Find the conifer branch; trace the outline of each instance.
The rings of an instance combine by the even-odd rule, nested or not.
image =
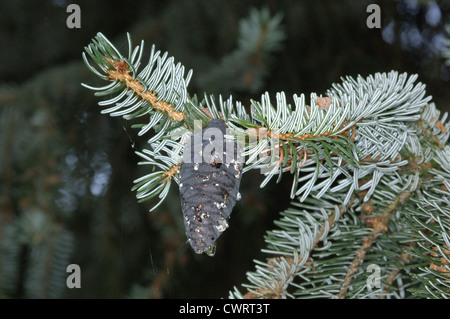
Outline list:
[[[348,224],[348,219],[342,217],[334,223],[335,233],[338,228],[339,235],[334,237],[332,232],[325,236],[328,243],[325,247],[315,246],[309,253],[308,260],[294,270],[284,271],[271,265],[261,269],[262,262],[256,262],[256,272],[247,273],[250,284],[243,284],[249,293],[242,295],[237,288],[229,294],[231,298],[259,298],[263,297],[302,298],[320,297],[337,298],[380,298],[391,297],[404,298],[408,290],[416,296],[424,296],[439,298],[450,295],[445,282],[448,278],[448,259],[446,242],[448,241],[450,208],[448,188],[443,186],[448,178],[448,156],[450,148],[446,145],[442,151],[437,143],[429,139],[430,134],[422,132],[423,128],[430,131],[441,131],[435,137],[444,144],[449,136],[434,124],[438,119],[447,131],[446,114],[441,119],[433,104],[429,104],[424,108],[421,118],[424,122],[416,121],[410,123],[411,132],[410,139],[397,156],[409,158],[398,174],[386,174],[376,179],[375,187],[364,186],[374,179],[361,179],[358,191],[352,191],[354,200],[342,216],[352,216],[354,222],[359,219],[362,223]],[[342,189],[337,193],[330,193],[312,204],[311,197],[303,203],[292,202],[293,207],[281,214],[290,216],[289,222],[276,225],[284,230],[275,232],[283,235],[276,241],[272,230],[266,238],[267,247],[273,248],[261,250],[271,255],[268,261],[281,255],[288,260],[293,260],[292,256],[296,256],[300,245],[311,247],[307,244],[317,228],[310,222],[317,212],[335,202],[341,202],[346,190]],[[372,263],[381,267],[381,288],[368,291],[366,280],[365,268]],[[296,231],[300,215],[305,223],[310,223],[309,231]],[[289,283],[268,295],[269,287],[281,287],[277,282],[281,279]],[[302,240],[292,238],[295,233],[302,234]],[[422,267],[424,257],[428,262],[428,267]],[[368,192],[372,192],[371,199],[366,201]],[[265,278],[273,278],[272,285]],[[358,216],[357,211],[361,211],[364,215]],[[421,271],[424,275],[418,275],[416,271]],[[318,198],[314,191],[312,198]],[[408,262],[408,268],[401,269]],[[424,286],[418,288],[418,281]],[[332,277],[328,277],[327,273],[333,273]],[[295,209],[301,207],[307,211]],[[363,228],[364,224],[371,228]]]
[[[417,77],[395,72],[375,74],[367,77],[343,78],[341,83],[333,84],[323,97],[313,92],[307,105],[304,94],[293,96],[293,104],[289,103],[283,91],[277,93],[274,102],[266,92],[259,101],[251,101],[250,112],[238,101],[205,95],[201,101],[186,94],[191,72],[185,78],[183,67],[152,49],[148,65],[138,74],[142,48],[130,49],[128,58],[123,58],[104,36],[99,35],[86,50],[102,72],[98,72],[85,60],[90,69],[110,84],[98,90],[99,95],[118,94],[100,105],[113,105],[103,112],[129,119],[150,115],[149,122],[138,125],[141,135],[153,128],[156,134],[148,140],[149,148],[136,153],[145,160],[139,164],[150,164],[155,168],[152,172],[134,181],[138,199],[143,200],[159,196],[157,206],[165,199],[172,181],[180,184],[179,172],[185,148],[197,126],[202,130],[210,123],[224,123],[231,131],[230,138],[241,146],[245,162],[243,172],[260,168],[265,177],[260,186],[264,187],[276,175],[278,183],[285,172],[294,176],[291,190],[292,206],[275,223],[278,228],[268,232],[265,238],[266,246],[262,251],[270,256],[266,261],[255,261],[255,271],[247,273],[246,294],[241,294],[237,288],[229,296],[233,298],[302,298],[319,297],[338,298],[405,297],[407,289],[415,296],[437,297],[448,296],[448,261],[450,205],[448,201],[450,173],[448,140],[450,128],[446,113],[441,117],[421,83],[415,83]],[[381,287],[375,290],[367,286],[365,268],[371,264],[379,264],[382,269]],[[209,218],[209,214],[199,215],[205,205],[194,205],[185,215],[187,226],[191,220],[189,216]],[[198,235],[200,227],[193,227],[198,243],[206,239]],[[229,226],[222,217],[221,231]]]
[[[346,294],[352,281],[352,276],[357,272],[358,268],[362,263],[367,253],[370,249],[373,243],[376,239],[378,234],[382,232],[386,233],[388,230],[388,224],[393,214],[397,211],[397,207],[405,201],[412,194],[408,192],[402,194],[394,200],[394,202],[389,205],[386,210],[376,216],[365,219],[365,222],[369,224],[373,229],[368,236],[364,238],[363,243],[350,266],[350,268],[346,274],[344,279],[344,283],[340,291],[337,295],[337,298],[341,299],[345,298],[345,294]]]
[[[174,111],[173,106],[168,103],[164,101],[158,101],[156,94],[145,89],[145,86],[136,79],[133,79],[131,75],[130,76],[131,71],[125,61],[120,61],[112,60],[107,57],[105,57],[111,64],[114,68],[114,70],[108,70],[109,77],[107,78],[113,81],[125,82],[127,88],[130,88],[135,94],[139,96],[144,100],[149,102],[154,108],[163,113],[168,113],[168,116],[176,121],[181,121],[184,117],[184,113],[180,112]]]

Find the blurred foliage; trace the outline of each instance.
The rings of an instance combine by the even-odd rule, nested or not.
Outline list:
[[[0,2],[0,41],[2,45],[0,71],[0,298],[198,298],[223,298],[236,283],[244,281],[246,272],[252,265],[252,260],[259,257],[265,231],[272,227],[275,216],[288,206],[290,182],[269,185],[262,190],[257,187],[262,177],[252,172],[244,176],[241,186],[242,199],[236,206],[227,231],[219,241],[215,258],[194,254],[186,242],[177,189],[173,188],[163,205],[150,215],[147,210],[153,203],[138,204],[131,190],[133,179],[144,174],[133,151],[146,142],[122,120],[101,116],[96,98],[79,83],[95,84],[96,80],[81,62],[81,52],[97,32],[101,31],[127,52],[125,31],[145,41],[148,51],[151,43],[173,56],[194,73],[189,90],[190,94],[216,93],[233,94],[234,98],[245,103],[265,92],[285,91],[288,96],[295,93],[323,92],[344,75],[356,76],[393,70],[419,74],[419,81],[427,84],[427,91],[442,111],[449,110],[450,69],[442,55],[446,24],[450,23],[450,1],[375,1],[382,10],[382,29],[368,29],[366,8],[372,1],[292,1],[185,0],[159,1],[76,1],[81,7],[81,29],[67,29],[66,24],[68,0],[4,1]],[[237,49],[240,21],[261,5],[267,5],[272,15],[281,14],[285,35],[279,50],[273,52],[265,80],[255,92],[250,86],[236,87],[229,81],[204,81],[211,74],[218,74],[217,69]],[[70,262],[81,266],[81,289],[65,288],[66,267]]]

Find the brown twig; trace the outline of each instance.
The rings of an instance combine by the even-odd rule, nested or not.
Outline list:
[[[395,214],[397,207],[405,201],[411,194],[410,192],[404,192],[399,195],[394,202],[389,205],[385,211],[375,217],[370,217],[366,219],[366,221],[370,227],[374,228],[365,239],[364,237],[363,243],[360,248],[355,258],[351,263],[350,268],[346,274],[343,284],[340,291],[337,295],[338,299],[343,299],[352,281],[354,275],[357,271],[368,251],[377,237],[381,232],[388,232],[388,225],[389,221],[393,214]]]
[[[278,280],[278,284],[273,287],[262,287],[253,292],[249,292],[244,295],[244,299],[251,299],[258,298],[261,296],[266,296],[266,298],[275,299],[281,298],[283,291],[283,285],[280,278]],[[316,248],[319,243],[321,238],[326,230],[331,228],[335,221],[336,217],[336,210],[332,210],[334,211],[328,213],[329,217],[327,222],[329,226],[322,225],[318,233],[314,239],[313,245],[310,251],[310,253]],[[275,265],[274,260],[280,260],[280,257],[275,257],[268,260],[267,263],[270,266]],[[291,266],[295,260],[293,258],[284,258]],[[353,204],[354,200],[353,197],[347,205],[348,208]],[[291,277],[291,272],[290,269],[287,277]],[[305,265],[314,266],[310,263],[305,263]],[[339,208],[343,211],[343,206]],[[298,257],[301,259],[301,256]]]
[[[115,81],[124,82],[128,88],[130,88],[135,94],[139,96],[144,100],[149,102],[152,106],[154,108],[161,112],[167,112],[170,118],[178,122],[184,119],[184,112],[175,111],[172,105],[164,101],[159,101],[156,94],[148,90],[144,90],[145,86],[136,79],[133,79],[129,73],[132,71],[128,68],[126,61],[120,61],[109,59],[108,57],[104,57],[108,60],[108,62],[116,69],[108,71],[109,79]]]
[[[167,175],[167,177],[159,183],[163,184],[172,178],[178,171],[181,165],[181,163],[180,163],[176,165],[174,165],[168,170],[162,173],[161,176]]]

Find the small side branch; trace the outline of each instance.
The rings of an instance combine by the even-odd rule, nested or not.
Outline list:
[[[168,170],[161,174],[163,175],[160,176],[168,176],[160,182],[161,184],[165,183],[173,178],[174,175],[178,172],[181,165],[181,163],[178,164],[173,166]]]
[[[252,299],[264,296],[264,298],[279,299],[285,294],[286,287],[293,278],[298,272],[300,267],[305,266],[311,266],[310,262],[310,256],[304,264],[299,262],[304,256],[298,254],[291,257],[279,257],[279,256],[270,258],[267,262],[267,266],[270,271],[274,271],[272,269],[280,265],[283,261],[286,267],[286,276],[277,279],[277,283],[259,288],[253,291],[247,292],[243,297],[246,299]],[[328,212],[328,219],[323,222],[313,240],[313,244],[308,253],[310,255],[313,250],[316,249],[319,243],[327,230],[331,229],[336,220],[337,214],[336,210]],[[346,207],[350,207],[353,203],[353,199],[352,199]],[[342,211],[343,207],[338,208]]]
[[[366,219],[366,221],[373,229],[365,239],[364,237],[363,243],[360,248],[355,258],[352,262],[348,271],[345,276],[344,283],[341,288],[340,292],[337,294],[337,298],[344,299],[345,295],[348,290],[353,278],[353,276],[358,270],[358,269],[375,240],[380,233],[388,231],[388,224],[391,217],[395,214],[397,207],[403,203],[411,194],[410,192],[405,192],[400,194],[398,198],[394,202],[389,205],[385,211],[378,215],[378,216]]]
[[[133,79],[131,75],[129,74],[131,71],[125,61],[120,61],[109,59],[108,57],[104,57],[108,60],[108,62],[116,69],[108,71],[109,79],[115,81],[124,82],[128,88],[132,90],[135,94],[139,96],[144,100],[149,102],[152,106],[154,108],[163,113],[166,112],[168,113],[169,117],[178,122],[184,119],[184,112],[175,111],[172,105],[164,101],[159,101],[156,94],[150,91],[145,90],[145,86],[136,79]]]

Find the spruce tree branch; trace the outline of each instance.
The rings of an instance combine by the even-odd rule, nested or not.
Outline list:
[[[166,176],[160,183],[165,183],[172,179],[178,172],[181,165],[181,162],[177,164],[172,166],[171,167],[169,170],[164,171],[161,175],[161,177]]]
[[[231,98],[216,105],[213,99],[206,96],[203,101],[188,97],[186,87],[190,74],[185,80],[182,66],[175,66],[165,55],[159,59],[153,50],[148,66],[137,76],[141,52],[136,48],[127,59],[122,57],[102,35],[86,50],[106,75],[102,75],[88,65],[91,70],[113,84],[98,89],[103,96],[121,92],[115,97],[101,104],[115,104],[104,112],[130,119],[149,114],[150,122],[144,125],[141,134],[154,127],[157,133],[149,142],[151,149],[137,153],[158,170],[135,180],[139,200],[159,196],[162,201],[167,194],[171,180],[179,183],[178,170],[184,147],[194,127],[193,121],[200,118],[202,128],[213,119],[222,118],[237,138],[245,136],[243,156],[248,156],[246,170],[262,168],[266,177],[260,187],[265,186],[272,177],[288,171],[295,175],[290,197],[298,197],[292,208],[281,213],[283,217],[275,222],[280,228],[266,233],[267,248],[262,251],[273,255],[264,262],[256,261],[256,272],[248,273],[250,283],[245,298],[263,297],[282,298],[306,295],[345,298],[377,295],[366,288],[362,267],[363,263],[380,262],[390,272],[385,281],[391,288],[390,295],[402,294],[405,288],[392,286],[394,281],[401,282],[405,275],[391,265],[404,265],[409,260],[403,246],[410,244],[410,255],[425,259],[427,267],[416,267],[417,278],[433,297],[446,292],[434,287],[447,277],[447,269],[448,223],[443,217],[450,215],[448,208],[439,205],[449,203],[438,199],[449,186],[448,148],[446,143],[450,126],[444,123],[447,115],[438,121],[439,112],[431,105],[423,84],[414,84],[417,77],[393,72],[355,79],[348,77],[328,91],[325,98],[311,92],[311,106],[306,105],[304,95],[294,95],[294,107],[287,103],[284,92],[277,93],[275,107],[266,92],[260,102],[252,101],[250,116],[240,103],[233,104]],[[264,30],[257,29],[260,36],[256,48],[266,42]],[[358,212],[377,212],[376,216],[358,216]],[[328,278],[324,277],[339,267],[339,271]],[[269,161],[261,160],[261,155],[270,155]],[[293,294],[290,290],[293,286],[299,288]],[[344,255],[343,249],[354,253]],[[390,290],[385,286],[379,293]],[[406,219],[411,225],[404,226]]]
[[[125,83],[127,88],[130,88],[135,94],[139,96],[144,100],[149,102],[152,106],[154,108],[163,113],[167,113],[169,117],[176,121],[182,121],[185,117],[183,112],[178,111],[174,111],[174,107],[167,102],[159,100],[155,93],[148,91],[142,83],[140,83],[138,79],[132,77],[129,73],[132,72],[128,66],[125,60],[119,61],[115,60],[105,57],[105,59],[116,69],[108,71],[109,79],[113,81],[117,81]]]
[[[301,140],[303,141],[308,140],[312,140],[316,138],[327,137],[338,139],[340,135],[335,135],[335,129],[334,127],[328,131],[320,134],[306,134],[300,135],[292,133],[278,133],[277,130],[271,130],[261,126],[258,127],[249,129],[248,128],[247,132],[249,136],[260,137],[268,137],[277,140],[292,141]],[[340,133],[340,134],[344,136],[348,136],[350,129],[348,129]]]
[[[324,238],[335,223],[338,215],[353,205],[354,199],[352,198],[345,208],[341,205],[336,209],[327,212],[328,217],[319,228],[313,239],[311,248],[302,254],[296,251],[293,251],[291,257],[280,255],[268,259],[264,265],[260,263],[260,266],[267,267],[268,271],[272,271],[276,268],[284,268],[283,277],[273,278],[276,282],[259,286],[257,289],[253,289],[249,288],[247,293],[242,297],[246,299],[264,298],[277,299],[286,297],[288,287],[289,287],[298,273],[300,268],[309,265],[308,261],[312,252],[316,249],[323,238]]]
[[[341,287],[341,291],[337,294],[337,298],[344,299],[353,278],[353,275],[357,272],[358,268],[361,264],[367,253],[370,249],[377,237],[381,232],[388,232],[388,225],[389,221],[401,204],[402,204],[411,196],[411,192],[405,192],[400,194],[398,198],[392,203],[387,207],[385,211],[375,217],[366,219],[366,221],[373,229],[365,239],[364,237],[363,243],[350,266],[350,268],[346,274],[345,277],[343,286]]]
[[[403,269],[399,267],[394,270],[387,276],[386,280],[387,284],[384,289],[384,293],[388,293],[394,281],[397,276]],[[410,264],[412,261],[412,257],[410,253],[415,243],[412,240],[409,245],[409,248],[407,252],[402,253],[400,257],[399,264],[402,266],[406,265],[409,261]],[[385,299],[385,295],[381,295],[377,298],[381,299]]]
[[[445,145],[443,142],[432,133],[424,120],[418,120],[420,121],[416,121],[416,123],[421,130],[423,134],[427,139],[436,144],[440,149],[444,149]],[[438,120],[435,125],[435,127],[440,129],[443,133],[447,134],[448,133],[444,125]]]

